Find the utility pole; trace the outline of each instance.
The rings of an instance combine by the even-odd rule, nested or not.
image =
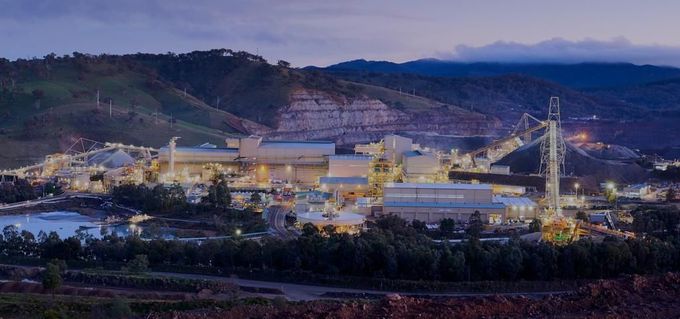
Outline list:
[[[217,96],[216,101],[216,106],[217,110],[219,110],[220,102],[221,101],[220,96]]]
[[[112,117],[112,98],[109,98],[109,116],[111,120]]]
[[[187,89],[185,86],[184,91],[184,96],[186,99],[187,93]]]
[[[100,92],[101,91],[97,90],[96,99],[96,101],[97,109],[101,108],[100,107]]]

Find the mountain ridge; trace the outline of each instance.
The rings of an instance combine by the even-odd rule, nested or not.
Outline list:
[[[504,75],[518,73],[547,80],[577,89],[610,87],[632,85],[636,85],[674,78],[680,78],[680,69],[675,67],[648,65],[639,65],[622,62],[585,62],[572,64],[566,63],[511,63],[489,62],[460,62],[432,59],[422,59],[398,63],[387,61],[370,61],[363,59],[359,59],[337,63],[324,68],[310,67],[310,69],[321,69],[329,72],[342,71],[372,72],[389,73],[406,73],[438,77],[480,77]]]

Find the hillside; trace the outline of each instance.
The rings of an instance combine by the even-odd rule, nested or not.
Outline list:
[[[612,88],[590,89],[589,93],[605,98],[617,100],[623,103],[641,105],[661,114],[669,111],[677,113],[680,108],[680,77],[677,78],[637,85]]]
[[[0,143],[9,148],[0,158],[0,166],[11,167],[40,160],[44,155],[62,150],[78,136],[97,140],[161,146],[172,136],[183,136],[182,143],[193,144],[209,141],[219,145],[228,134],[259,134],[268,138],[329,139],[344,143],[364,142],[382,137],[386,133],[408,130],[454,132],[458,134],[474,134],[496,130],[499,124],[497,120],[481,114],[424,98],[404,95],[389,89],[344,81],[319,72],[290,69],[285,61],[272,65],[255,55],[227,50],[213,50],[184,54],[140,54],[117,56],[107,55],[93,56],[76,53],[72,56],[58,57],[50,55],[40,59],[9,61],[0,59]],[[113,116],[109,119],[108,102],[112,102]],[[99,91],[100,106],[95,103]]]
[[[641,116],[646,111],[637,106],[610,98],[586,94],[558,84],[523,75],[509,75],[475,78],[453,78],[424,76],[411,74],[398,74],[355,72],[332,72],[337,76],[350,81],[359,82],[399,90],[445,103],[459,105],[470,110],[497,116],[505,119],[509,122],[516,121],[522,113],[526,112],[540,118],[545,116],[547,101],[550,96],[559,96],[564,117],[580,117],[596,115],[605,118],[623,119]],[[611,112],[616,109],[620,112]]]
[[[396,63],[384,61],[368,61],[359,59],[335,64],[324,69],[328,71],[354,71],[384,73],[404,73],[438,77],[484,77],[514,74],[521,74],[546,80],[577,89],[588,88],[601,88],[636,85],[680,77],[680,69],[676,68],[648,65],[636,65],[628,63],[585,63],[571,64],[537,63],[528,64],[520,63],[464,63],[432,59],[424,59],[400,63]]]
[[[51,55],[38,59],[11,61],[0,59],[0,142],[7,150],[0,157],[0,166],[11,167],[41,160],[44,155],[60,151],[78,137],[161,147],[171,136],[181,136],[184,145],[198,144],[207,141],[220,145],[226,136],[233,134],[256,134],[272,139],[333,140],[340,146],[379,139],[387,133],[405,133],[427,146],[450,145],[460,147],[502,134],[525,112],[543,119],[549,96],[560,96],[566,129],[577,131],[590,130],[589,135],[607,143],[625,142],[629,147],[646,148],[649,141],[658,141],[661,134],[676,136],[675,131],[664,130],[669,126],[652,124],[642,135],[625,129],[630,122],[653,117],[672,122],[675,110],[670,103],[653,110],[638,104],[638,100],[668,88],[667,101],[675,97],[675,82],[669,80],[636,86],[640,97],[620,98],[615,88],[580,91],[552,82],[522,75],[456,78],[423,76],[414,74],[292,69],[285,60],[272,64],[255,55],[223,49],[179,54],[86,55],[78,53],[62,57]],[[569,122],[571,118],[594,115],[609,121],[595,123],[576,121]],[[674,139],[670,138],[660,147],[675,146]],[[109,118],[108,103],[112,104],[113,116]],[[95,103],[99,91],[100,106]]]

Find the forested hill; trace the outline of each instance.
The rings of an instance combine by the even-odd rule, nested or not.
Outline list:
[[[374,133],[363,138],[373,138],[402,126],[418,113],[441,119],[443,115],[463,123],[469,118],[481,123],[483,115],[419,97],[410,97],[388,89],[348,82],[322,72],[293,69],[284,61],[270,63],[253,54],[223,49],[178,54],[89,55],[75,52],[65,56],[48,55],[43,58],[10,60],[0,59],[0,143],[7,151],[0,155],[1,167],[11,167],[40,160],[43,155],[63,150],[79,136],[102,141],[117,141],[139,145],[162,146],[173,136],[183,136],[182,143],[195,144],[210,142],[221,145],[229,133],[260,134],[274,138],[327,139],[347,138],[344,132],[362,132],[371,128]],[[286,108],[294,104],[297,114],[282,125],[282,116],[290,115]]]
[[[355,71],[379,73],[400,73],[415,74],[424,76],[457,78],[466,77],[484,77],[514,74],[520,74],[550,81],[576,89],[591,88],[604,88],[635,85],[676,78],[680,78],[680,69],[671,67],[648,65],[637,65],[629,63],[589,63],[567,64],[545,63],[488,63],[484,62],[470,63],[464,63],[432,59],[425,59],[399,63],[383,61],[368,61],[361,59],[339,63],[323,69],[330,72],[339,71]]]
[[[0,154],[0,167],[11,167],[40,160],[44,155],[63,150],[79,137],[161,147],[171,136],[183,136],[182,143],[195,144],[210,142],[221,145],[228,133],[257,134],[269,138],[292,139],[326,139],[348,144],[378,139],[385,134],[401,130],[464,135],[494,135],[501,128],[514,124],[524,111],[542,118],[549,96],[561,96],[565,117],[598,116],[616,120],[640,119],[652,114],[664,116],[680,109],[676,106],[680,88],[674,80],[668,79],[651,83],[633,85],[634,90],[622,90],[618,87],[579,90],[551,81],[518,74],[477,77],[428,76],[410,73],[368,72],[333,67],[328,69],[295,69],[284,61],[270,62],[250,53],[223,49],[176,54],[89,55],[75,52],[66,56],[48,55],[42,58],[10,60],[0,59],[0,143],[6,151]],[[634,67],[635,73],[626,73],[630,66],[622,65],[623,74],[634,74],[628,82],[642,82],[672,75],[677,69],[651,67],[649,75],[639,75],[645,68]],[[660,106],[652,110],[646,105],[649,97],[655,97],[654,105]]]
[[[350,81],[370,84],[421,96],[446,103],[457,105],[467,109],[487,114],[493,114],[502,118],[518,118],[518,114],[526,112],[538,117],[545,117],[547,100],[551,95],[560,97],[564,117],[580,117],[596,115],[600,117],[617,119],[638,118],[644,115],[647,111],[644,107],[616,98],[615,94],[601,95],[580,91],[551,82],[523,75],[516,74],[488,77],[470,78],[459,78],[435,77],[404,73],[394,74],[387,73],[357,72],[348,71],[344,72],[331,72],[335,76]]]

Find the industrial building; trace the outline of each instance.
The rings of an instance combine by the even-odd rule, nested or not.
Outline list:
[[[403,154],[403,166],[402,171],[404,180],[408,182],[418,182],[433,181],[435,180],[440,169],[439,160],[431,153],[418,150],[411,151],[408,151]]]
[[[335,154],[335,146],[334,142],[318,141],[299,142],[295,141],[266,141],[256,135],[242,138],[226,139],[227,147],[221,148],[208,144],[192,147],[177,147],[173,138],[168,146],[159,149],[160,174],[168,179],[179,180],[198,178],[205,181],[212,175],[205,171],[218,165],[223,171],[246,171],[251,172],[257,182],[281,181],[302,184],[313,184],[317,182],[319,177],[327,175],[328,165],[328,157]]]
[[[506,215],[505,204],[494,202],[491,185],[482,184],[437,184],[415,183],[387,183],[384,188],[384,198],[382,214],[396,215],[409,221],[416,219],[429,223],[435,223],[447,218],[462,222],[466,222],[475,211],[479,211],[483,220],[492,223],[498,223],[506,221]]]
[[[325,176],[319,178],[319,186],[321,191],[333,193],[337,191],[342,198],[347,199],[355,199],[358,197],[366,197],[369,191],[368,177],[329,177]]]
[[[526,197],[513,197],[494,195],[493,201],[504,205],[505,209],[505,219],[510,220],[519,221],[532,220],[539,217],[539,209],[538,204]]]
[[[337,155],[329,156],[329,160],[328,177],[366,177],[369,172],[372,157],[367,155],[353,154],[347,155]]]

